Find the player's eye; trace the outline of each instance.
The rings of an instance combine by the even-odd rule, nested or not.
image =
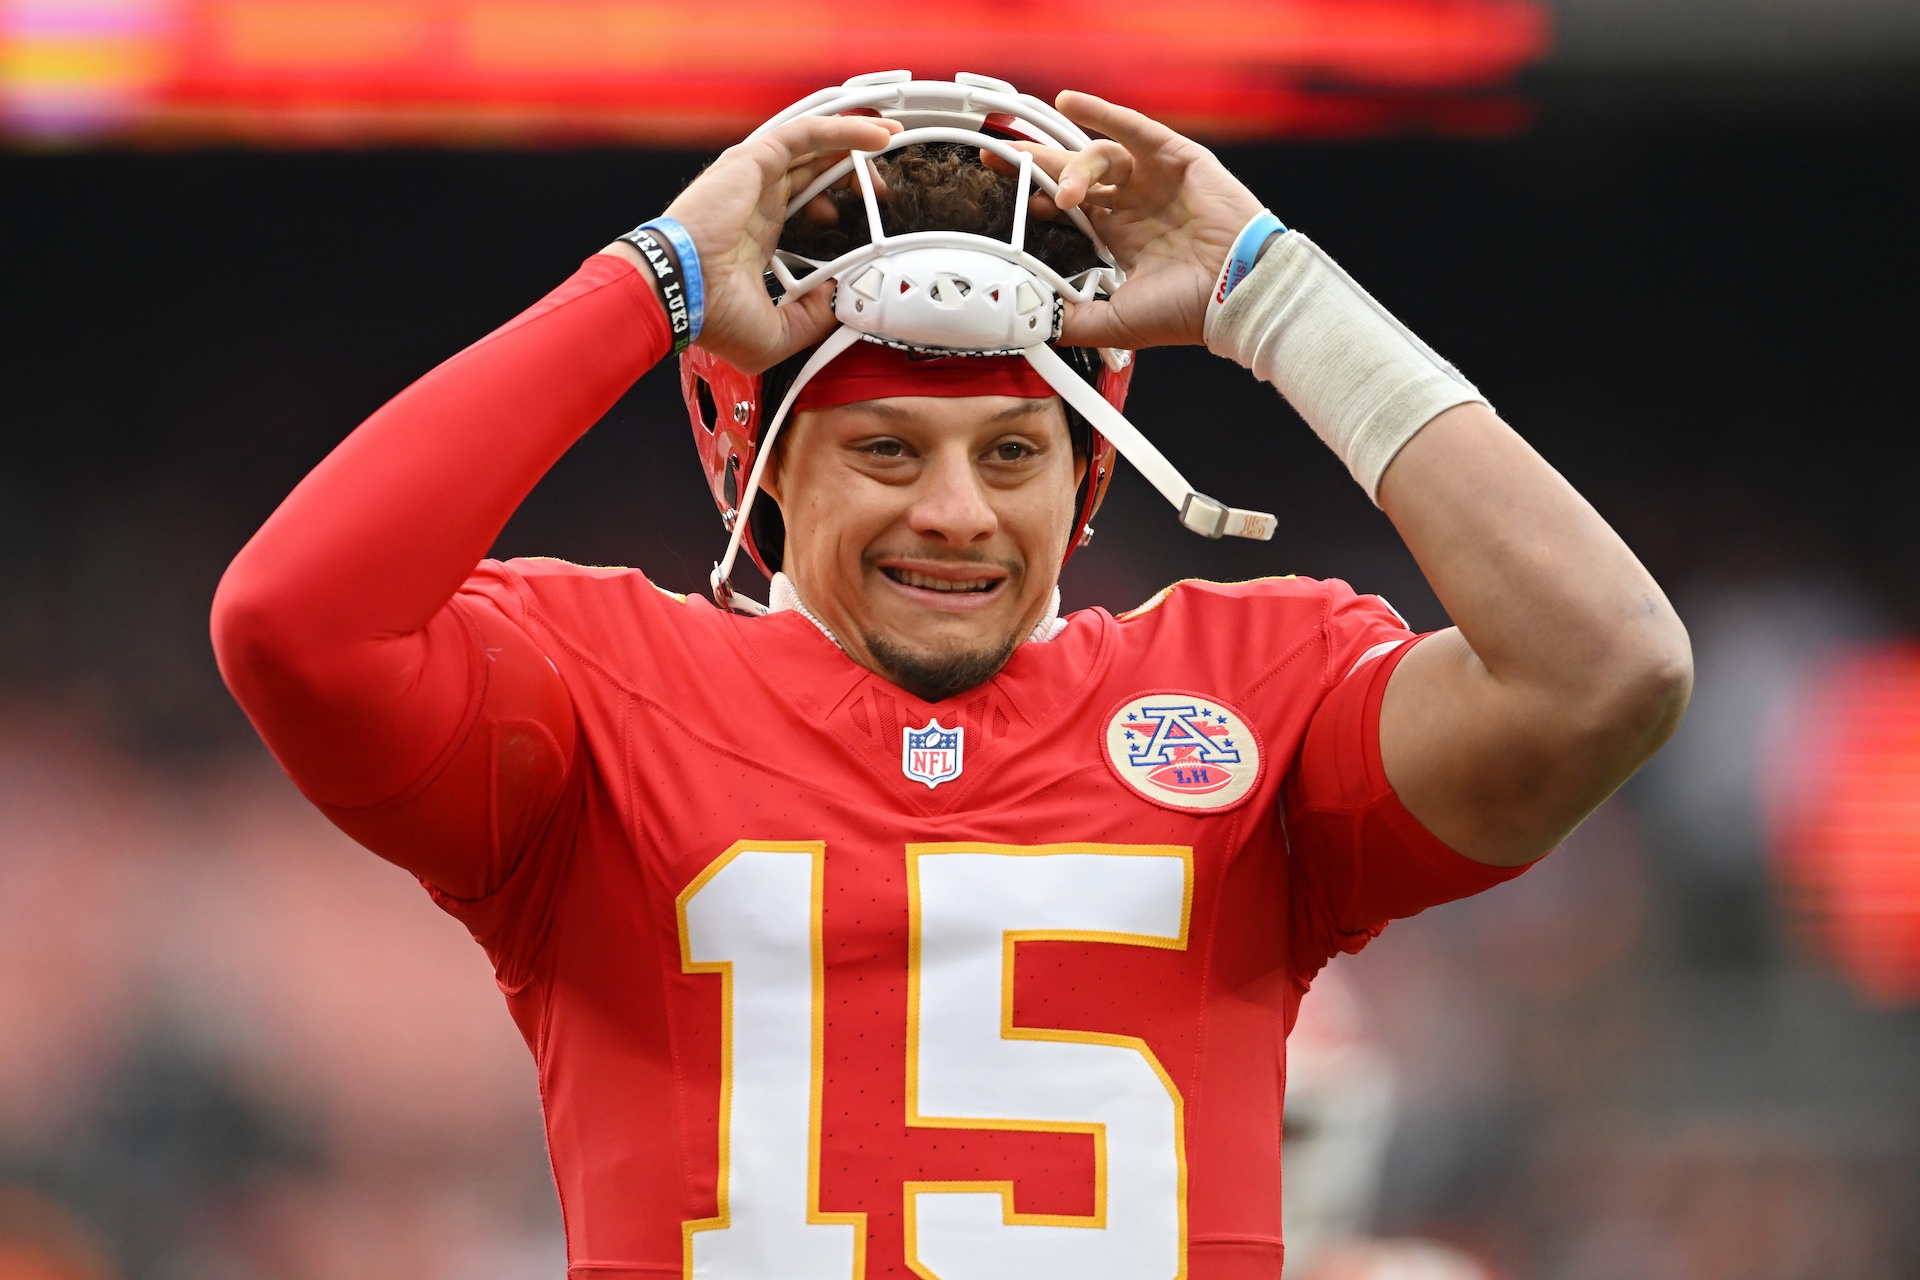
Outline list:
[[[1008,463],[1018,462],[1037,453],[1032,447],[1020,441],[1009,440],[1000,443],[993,448],[993,456],[998,461]]]
[[[873,456],[885,458],[898,458],[906,456],[905,446],[898,439],[883,438],[865,442],[860,446],[860,450]]]

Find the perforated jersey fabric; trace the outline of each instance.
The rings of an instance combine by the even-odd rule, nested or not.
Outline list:
[[[1358,950],[1389,920],[1511,877],[1446,850],[1396,803],[1379,764],[1376,725],[1387,676],[1414,640],[1385,605],[1333,583],[1278,579],[1242,585],[1181,584],[1153,609],[1128,620],[1082,611],[1052,644],[1023,646],[995,681],[940,705],[927,705],[853,664],[798,614],[748,620],[656,590],[639,573],[527,562],[483,566],[461,598],[522,628],[555,663],[578,719],[582,745],[560,814],[496,891],[476,902],[437,897],[485,946],[536,1050],[575,1263],[615,1274],[678,1274],[682,1223],[716,1216],[722,1020],[720,980],[684,965],[675,899],[731,847],[818,842],[824,850],[821,1211],[866,1214],[868,1275],[908,1274],[902,1192],[908,1183],[1010,1179],[1021,1214],[1087,1215],[1093,1207],[1093,1145],[1080,1135],[907,1124],[909,845],[1192,849],[1191,924],[1185,949],[1031,941],[1014,950],[1013,1025],[1137,1037],[1149,1047],[1184,1102],[1189,1273],[1199,1280],[1276,1275],[1281,1257],[1278,1167],[1285,1030],[1311,977],[1331,954]],[[1255,727],[1266,771],[1251,795],[1226,812],[1184,811],[1151,802],[1107,766],[1101,734],[1115,705],[1155,689],[1190,693],[1237,711]],[[902,775],[901,734],[934,721],[966,730],[962,775],[931,789]],[[1345,673],[1380,643],[1394,647]]]
[[[235,563],[215,621],[228,682],[292,777],[345,831],[414,874],[483,947],[535,1060],[574,1278],[1149,1275],[1271,1280],[1281,1269],[1279,1156],[1285,1034],[1314,975],[1331,955],[1362,948],[1389,921],[1518,875],[1461,858],[1425,831],[1392,794],[1378,753],[1379,704],[1394,666],[1418,639],[1384,602],[1332,581],[1182,582],[1126,616],[1082,610],[1049,643],[1022,645],[992,681],[931,706],[856,665],[797,610],[748,619],[656,588],[638,570],[479,558],[538,474],[668,347],[657,304],[600,259],[532,312],[412,387],[316,470]]]

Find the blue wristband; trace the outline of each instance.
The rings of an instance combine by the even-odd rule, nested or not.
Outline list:
[[[1231,292],[1251,272],[1270,236],[1287,232],[1285,225],[1270,211],[1263,210],[1246,225],[1237,237],[1230,251],[1219,280],[1214,301],[1222,304]]]
[[[696,249],[688,233],[676,220],[663,216],[642,224],[642,230],[653,229],[666,238],[676,253],[682,270],[690,331],[689,340],[697,340],[702,330],[704,318],[704,293],[702,272]]]
[[[632,245],[643,257],[651,270],[653,291],[667,319],[675,355],[684,352],[692,342],[692,335],[685,271],[681,268],[679,254],[662,231],[656,231],[644,225],[619,238]]]

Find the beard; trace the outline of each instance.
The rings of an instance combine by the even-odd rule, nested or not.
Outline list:
[[[950,652],[929,652],[914,650],[879,635],[865,635],[863,639],[868,652],[887,679],[925,702],[937,702],[985,683],[1003,667],[1018,645],[1020,638],[1017,634],[994,647]]]
[[[998,642],[990,642],[980,648],[943,650],[910,647],[881,634],[865,633],[862,637],[867,651],[884,677],[925,702],[938,702],[987,682],[1004,666],[1027,632],[1017,631]],[[1003,590],[1018,594],[1026,577],[1024,563],[1015,559],[997,559],[977,554],[941,554],[934,558],[964,563],[992,563],[1008,573]],[[875,551],[865,557],[869,571],[886,553]]]

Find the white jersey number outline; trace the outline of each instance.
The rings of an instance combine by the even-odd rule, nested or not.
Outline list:
[[[924,1280],[1042,1280],[1064,1276],[1099,1276],[1122,1280],[1172,1280],[1185,1275],[1187,1198],[1183,1103],[1179,1090],[1143,1040],[1115,1034],[1017,1027],[1013,1019],[1016,947],[1023,941],[1061,940],[1185,950],[1188,942],[1193,876],[1190,850],[1178,847],[1068,844],[1014,847],[965,843],[908,846],[910,914],[908,1125],[1090,1133],[1095,1143],[1095,1213],[1087,1218],[1016,1213],[1012,1182],[913,1182],[905,1190],[907,1262]]]
[[[688,1280],[745,1280],[749,1277],[836,1280],[865,1276],[866,1215],[819,1212],[824,967],[821,940],[825,845],[820,842],[737,842],[682,891],[677,900],[683,972],[720,974],[722,982],[722,1030],[717,1217],[683,1223],[683,1268]],[[735,1144],[735,1132],[750,1138]]]
[[[1116,1034],[1017,1027],[1013,1021],[1014,966],[1018,942],[1056,940],[1186,949],[1193,884],[1191,850],[1182,847],[1072,844],[1017,846],[966,843],[907,846],[910,929],[907,1122],[910,1126],[1087,1133],[1095,1143],[1095,1213],[1089,1217],[1016,1213],[1012,1182],[909,1182],[904,1189],[907,1262],[923,1280],[1030,1280],[1085,1273],[1125,1280],[1179,1280],[1185,1275],[1187,1191],[1183,1099],[1145,1042]],[[715,861],[678,896],[683,972],[722,975],[723,1023],[717,1217],[683,1223],[685,1272],[690,1280],[863,1280],[866,1215],[821,1213],[818,1206],[824,1004],[821,934],[824,844],[743,840]]]

